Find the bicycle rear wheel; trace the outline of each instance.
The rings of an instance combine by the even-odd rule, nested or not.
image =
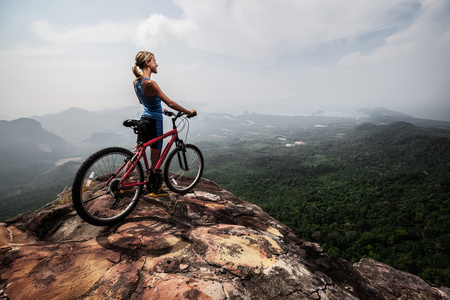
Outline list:
[[[186,145],[175,148],[169,155],[165,164],[164,171],[164,177],[166,185],[173,191],[179,193],[186,193],[196,186],[201,177],[204,166],[204,160],[201,151],[195,146],[187,143]]]
[[[126,149],[117,147],[111,147],[99,151],[90,156],[80,167],[74,179],[72,190],[72,198],[74,207],[81,218],[87,222],[94,225],[103,226],[114,224],[120,221],[130,214],[138,202],[142,189],[142,185],[124,189],[120,183],[127,170],[126,164],[131,160],[133,153]],[[142,182],[144,179],[143,167],[139,161],[136,165],[125,182]],[[119,173],[114,174],[122,167]]]

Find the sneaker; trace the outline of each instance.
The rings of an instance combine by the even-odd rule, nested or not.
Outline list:
[[[152,197],[161,197],[166,196],[168,195],[168,191],[167,193],[162,187],[158,192],[155,193],[155,192],[150,193],[149,195]]]

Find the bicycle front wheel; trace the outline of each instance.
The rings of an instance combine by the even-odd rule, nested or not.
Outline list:
[[[165,164],[164,171],[164,177],[166,185],[173,191],[179,193],[186,193],[196,186],[200,179],[204,168],[204,160],[201,151],[195,146],[187,143],[186,145],[175,148],[169,155]]]
[[[101,226],[110,225],[119,222],[132,212],[138,201],[142,190],[142,185],[125,188],[120,183],[129,168],[130,163],[133,153],[126,149],[117,147],[111,147],[99,151],[90,156],[81,166],[76,175],[73,183],[72,192],[72,198],[74,207],[81,218],[91,224]],[[123,183],[141,182],[145,179],[141,163],[139,161]]]

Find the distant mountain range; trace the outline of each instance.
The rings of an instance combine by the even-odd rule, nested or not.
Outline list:
[[[387,124],[400,121],[407,122],[417,126],[426,127],[433,127],[450,129],[450,122],[444,121],[426,119],[416,118],[406,114],[400,112],[389,110],[382,107],[372,109],[361,109],[357,111],[368,115],[368,117],[360,119],[375,124]]]
[[[67,186],[67,175],[61,176],[63,174],[59,170],[67,169],[66,167],[62,167],[55,171],[55,162],[69,154],[71,150],[69,144],[65,140],[54,133],[44,129],[40,123],[35,120],[26,118],[23,118],[11,121],[0,121],[0,166],[0,215],[2,216],[23,211],[25,207],[34,209],[40,206],[26,205],[17,201],[19,198],[23,202],[23,193],[29,193],[34,196],[38,193],[44,192],[47,196],[49,187],[55,197],[61,190],[65,186],[60,184],[64,180]],[[41,182],[47,178],[52,178],[43,184],[35,184],[36,180]],[[51,175],[42,177],[43,174],[48,174],[51,171]],[[52,187],[53,183],[57,185]]]
[[[102,148],[110,146],[120,146],[133,149],[136,138],[132,131],[122,125],[123,121],[130,118],[139,118],[141,111],[139,106],[95,112],[91,112],[78,108],[71,108],[59,113],[7,121],[0,121],[0,162],[2,166],[0,173],[0,202],[7,206],[6,200],[11,201],[24,193],[37,193],[34,183],[42,181],[41,174],[48,174],[44,178],[52,178],[51,182],[39,186],[40,194],[50,193],[55,196],[65,186],[70,185],[71,177],[77,167],[71,163],[70,168],[60,164],[76,160],[81,161],[88,155]],[[184,127],[180,135],[185,140],[188,132],[188,142],[195,143],[227,139],[231,142],[242,135],[266,132],[273,136],[273,128],[288,132],[295,129],[346,125],[346,127],[354,127],[367,122],[374,124],[386,124],[401,121],[423,127],[434,127],[434,131],[441,129],[450,129],[450,122],[420,119],[382,108],[360,110],[368,116],[361,119],[323,116],[287,116],[252,114],[237,115],[204,113],[200,111],[199,116],[191,120],[188,126]],[[170,120],[166,117],[165,129],[171,129]],[[23,194],[19,199],[24,199]]]
[[[22,118],[12,121],[0,121],[0,139],[2,142],[0,145],[0,153],[11,155],[13,157],[24,155],[30,159],[47,157],[48,158],[61,156],[68,150],[68,146],[65,140],[54,133],[47,130],[42,127],[41,123],[35,120],[27,118]]]
[[[72,108],[56,114],[50,114],[43,116],[34,116],[33,119],[41,123],[43,127],[53,132],[62,137],[71,143],[79,143],[90,137],[91,134],[96,133],[123,133],[127,132],[128,133],[122,125],[123,120],[130,118],[139,118],[139,108],[133,107],[125,107],[127,108],[97,112],[90,112],[86,110],[78,108]]]
[[[10,160],[14,157],[20,157],[21,159],[48,160],[53,162],[64,157],[81,156],[87,155],[96,150],[109,146],[119,146],[132,148],[136,138],[132,131],[122,125],[123,121],[130,118],[140,118],[140,107],[134,106],[97,112],[91,112],[78,108],[71,108],[60,113],[19,119],[11,121],[0,121],[0,156],[4,160]],[[358,111],[368,116],[360,119],[350,118],[315,116],[286,116],[251,114],[238,115],[202,113],[190,122],[188,127],[183,130],[181,135],[183,139],[190,129],[189,141],[205,141],[226,136],[233,132],[243,130],[252,124],[252,130],[259,130],[273,126],[281,127],[316,126],[326,126],[334,124],[341,124],[356,125],[364,123],[381,124],[388,124],[400,121],[423,127],[450,129],[450,122],[415,118],[403,113],[381,108],[365,109]],[[167,117],[164,125],[166,130],[171,127],[170,121]]]
[[[54,133],[63,138],[71,144],[84,143],[90,144],[104,134],[103,143],[112,142],[116,143],[122,141],[129,143],[136,139],[129,129],[122,126],[123,121],[130,118],[140,118],[141,108],[136,106],[117,109],[112,109],[96,112],[91,112],[78,108],[72,108],[56,114],[50,114],[43,116],[34,116],[33,119],[41,123],[42,127]],[[359,119],[347,117],[348,118],[323,116],[285,116],[254,114],[245,114],[241,115],[206,113],[200,112],[198,117],[189,124],[196,135],[200,134],[203,138],[211,134],[216,134],[225,128],[240,126],[240,121],[251,122],[259,122],[263,121],[269,125],[275,125],[286,126],[290,124],[313,124],[345,120],[355,124],[367,122],[379,125],[402,121],[423,127],[433,127],[450,129],[450,122],[416,118],[403,113],[380,107],[373,109],[362,109],[357,112],[368,115]],[[170,128],[171,124],[167,121],[165,128]]]

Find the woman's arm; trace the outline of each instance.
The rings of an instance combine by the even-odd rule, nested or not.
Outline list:
[[[189,110],[180,105],[176,102],[167,97],[160,88],[155,81],[146,81],[144,86],[143,87],[143,91],[146,96],[156,96],[162,100],[167,106],[175,110],[188,114],[189,117],[193,116],[196,112],[195,110]]]

